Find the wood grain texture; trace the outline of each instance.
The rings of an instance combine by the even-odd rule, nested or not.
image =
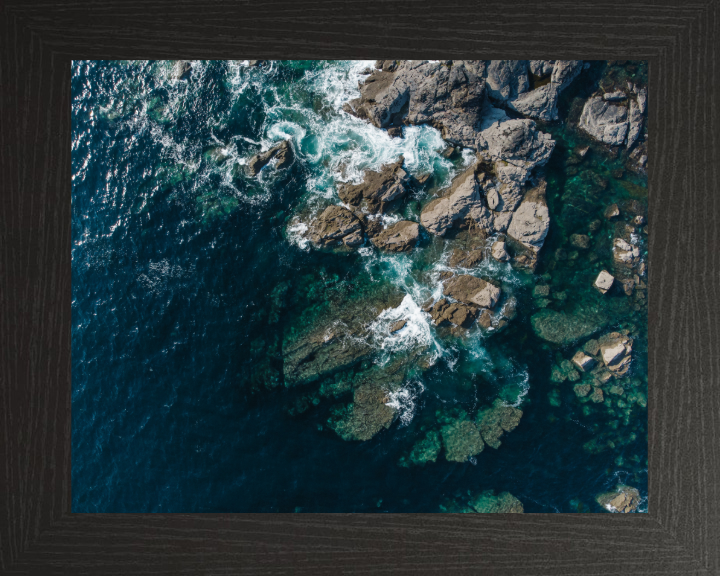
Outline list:
[[[720,574],[720,338],[719,307],[720,256],[717,219],[720,214],[720,81],[718,1],[568,2],[444,2],[440,8],[426,1],[384,3],[293,1],[270,2],[106,1],[87,2],[4,2],[0,7],[0,373],[0,569],[9,574],[251,574],[431,573],[541,575]],[[650,141],[649,474],[649,515],[521,515],[517,517],[456,515],[85,515],[70,514],[70,367],[71,279],[70,256],[70,59],[192,58],[523,58],[650,59],[649,122]]]

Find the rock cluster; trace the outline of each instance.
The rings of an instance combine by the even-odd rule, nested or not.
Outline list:
[[[390,226],[371,238],[371,242],[379,249],[391,252],[406,252],[412,249],[417,243],[420,237],[419,225],[411,221],[400,221]]]

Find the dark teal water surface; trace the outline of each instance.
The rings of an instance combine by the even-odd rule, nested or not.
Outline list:
[[[567,297],[542,304],[561,311],[584,304],[601,308],[608,329],[630,328],[636,334],[631,377],[636,391],[647,396],[647,314],[624,296],[602,297],[591,285],[598,271],[611,265],[612,226],[601,215],[608,203],[634,200],[647,204],[647,180],[623,169],[623,158],[613,159],[594,146],[581,170],[568,170],[573,148],[589,143],[565,122],[540,126],[558,142],[547,169],[552,226],[535,275],[484,262],[482,272],[498,278],[519,301],[519,317],[502,333],[453,341],[440,337],[417,308],[434,289],[432,277],[442,267],[443,239],[430,239],[409,255],[381,255],[369,247],[347,254],[322,253],[303,244],[295,214],[336,199],[335,181],[360,179],[363,171],[405,156],[407,169],[418,174],[432,170],[442,186],[472,160],[471,153],[445,160],[440,134],[431,127],[407,127],[399,140],[341,111],[342,104],[357,95],[357,83],[366,62],[276,62],[254,69],[241,62],[195,62],[189,80],[173,79],[169,62],[74,62],[72,73],[72,312],[72,507],[74,512],[438,512],[443,503],[488,489],[513,493],[529,512],[603,512],[594,497],[624,482],[639,489],[647,510],[647,413],[644,404],[618,404],[617,398],[598,405],[580,402],[570,384],[550,382],[552,365],[570,357],[577,347],[560,348],[540,341],[531,329],[529,318],[541,308],[531,289],[542,280]],[[282,343],[289,327],[324,303],[356,298],[383,285],[396,285],[412,296],[404,310],[412,319],[408,336],[427,347],[431,367],[414,372],[397,400],[401,415],[389,429],[364,442],[343,441],[327,424],[333,408],[349,399],[323,397],[313,387],[288,388],[283,380]],[[397,465],[415,443],[446,414],[473,411],[498,397],[523,409],[522,421],[497,450],[487,448],[468,463],[453,463],[440,456],[436,462],[409,468]],[[291,137],[297,158],[287,171],[264,170],[255,180],[244,175],[241,164],[264,145]],[[606,63],[595,63],[563,96],[561,116],[569,119],[607,71]],[[595,218],[603,223],[592,235],[594,256],[555,257],[574,232],[584,233]],[[383,361],[405,342],[377,341],[377,362]],[[427,198],[420,195],[406,206],[404,215],[413,217]],[[600,192],[590,172],[608,181]]]

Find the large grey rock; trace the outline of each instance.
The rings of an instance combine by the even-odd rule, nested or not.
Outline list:
[[[383,166],[378,172],[370,170],[366,171],[363,182],[357,185],[349,184],[341,184],[338,189],[338,194],[341,200],[347,204],[359,207],[363,199],[368,200],[368,205],[373,212],[383,204],[398,199],[405,195],[409,189],[409,175],[403,168],[404,159],[402,155],[397,162]]]
[[[414,125],[430,124],[441,130],[443,138],[455,144],[474,146],[476,127],[480,119],[481,105],[484,98],[485,83],[478,76],[478,72],[484,72],[484,63],[455,61],[448,65],[438,62],[402,61],[393,69],[374,71],[360,88],[361,97],[349,103],[345,110],[359,117],[367,119],[378,127],[386,128],[401,122]]]
[[[628,133],[628,107],[619,106],[606,101],[600,96],[590,97],[585,104],[579,122],[579,127],[597,140],[606,144],[615,146],[624,144]]]
[[[539,77],[544,77],[551,74],[553,70],[555,61],[553,60],[530,60],[529,63],[529,69],[532,74]]]
[[[620,376],[625,375],[628,371],[630,366],[633,340],[629,337],[617,332],[612,332],[603,336],[598,339],[601,356],[606,367],[615,374]]]
[[[537,254],[541,248],[548,233],[550,223],[550,218],[546,200],[546,182],[542,181],[539,185],[528,192],[513,217],[507,230],[507,234]]]
[[[357,246],[363,243],[363,236],[361,222],[352,212],[341,206],[328,206],[310,225],[307,234],[308,240],[321,247],[331,247],[343,244],[350,246]]]
[[[430,232],[435,235],[442,236],[457,222],[464,220],[469,215],[471,208],[475,205],[482,206],[477,179],[475,175],[475,166],[472,166],[454,179],[449,190],[440,198],[433,200],[424,207],[420,217],[421,224]]]
[[[508,102],[508,106],[514,110],[526,116],[546,121],[558,119],[557,101],[560,93],[582,70],[582,61],[559,61],[554,62],[550,83],[520,95],[516,98]],[[536,69],[540,68],[536,64]]]
[[[371,242],[377,247],[382,250],[393,252],[405,252],[411,250],[416,244],[419,238],[419,226],[416,222],[408,221],[400,221],[390,226],[375,236],[371,238]]]

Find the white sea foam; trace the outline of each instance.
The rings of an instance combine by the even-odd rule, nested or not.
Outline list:
[[[416,411],[417,403],[425,389],[420,380],[412,380],[405,384],[399,390],[389,393],[389,400],[386,405],[398,411],[399,419],[402,427],[408,425],[411,421]]]

